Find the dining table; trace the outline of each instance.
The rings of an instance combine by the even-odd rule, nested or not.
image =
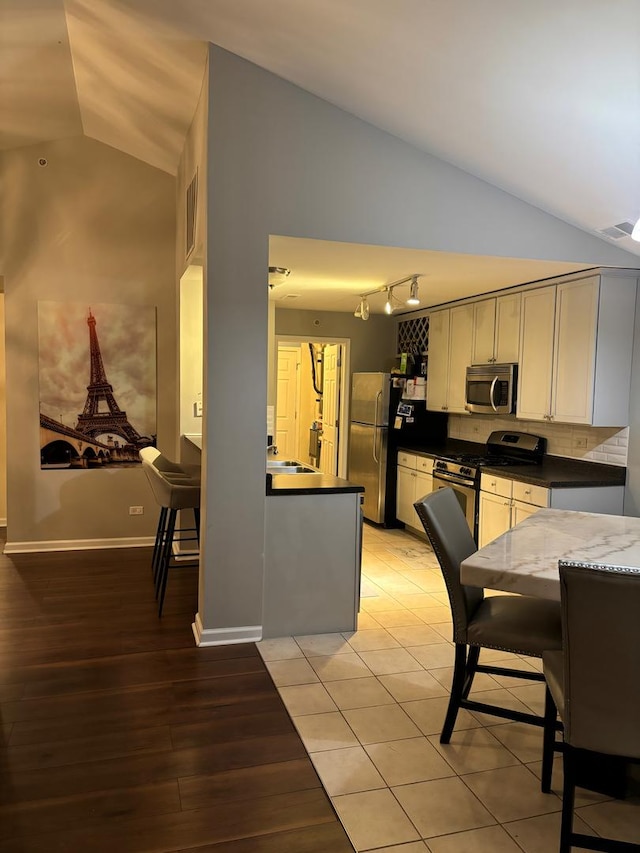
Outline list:
[[[623,569],[640,573],[640,518],[635,517],[553,509],[541,509],[460,562],[460,580],[465,585],[560,601],[561,596],[559,570],[560,565],[602,567],[610,570]],[[597,761],[578,761],[577,773],[580,786],[615,798],[624,797],[627,792],[627,760],[620,757],[600,755]]]
[[[636,517],[554,509],[541,509],[462,561],[460,569],[461,582],[466,585],[560,601],[559,564],[578,565],[611,569],[622,568],[640,573],[640,518]]]

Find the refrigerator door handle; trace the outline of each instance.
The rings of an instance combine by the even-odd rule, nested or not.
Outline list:
[[[378,391],[376,395],[374,425],[377,426],[380,424],[379,413],[379,404],[382,397],[382,391]]]
[[[380,460],[378,456],[376,454],[376,434],[378,433],[378,429],[374,427],[374,436],[372,446],[372,455],[375,462],[378,466],[380,464]]]

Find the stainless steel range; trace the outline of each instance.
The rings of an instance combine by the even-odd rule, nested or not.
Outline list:
[[[545,450],[546,441],[542,437],[520,432],[510,432],[498,430],[491,433],[486,444],[485,452],[481,454],[459,454],[443,455],[435,459],[433,473],[433,490],[449,487],[453,488],[467,519],[471,531],[477,542],[478,522],[478,496],[480,489],[480,476],[482,468],[540,464]]]

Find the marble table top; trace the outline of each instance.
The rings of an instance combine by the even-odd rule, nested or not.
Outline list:
[[[461,580],[463,584],[556,600],[560,599],[558,562],[610,568],[632,568],[640,573],[640,518],[550,509],[542,509],[463,561],[461,565]]]

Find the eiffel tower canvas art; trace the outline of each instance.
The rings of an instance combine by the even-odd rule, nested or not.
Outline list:
[[[135,307],[107,304],[89,306],[73,303],[40,302],[39,307],[40,408],[40,438],[41,468],[97,468],[139,464],[139,449],[155,443],[156,422],[155,309],[151,307]]]

